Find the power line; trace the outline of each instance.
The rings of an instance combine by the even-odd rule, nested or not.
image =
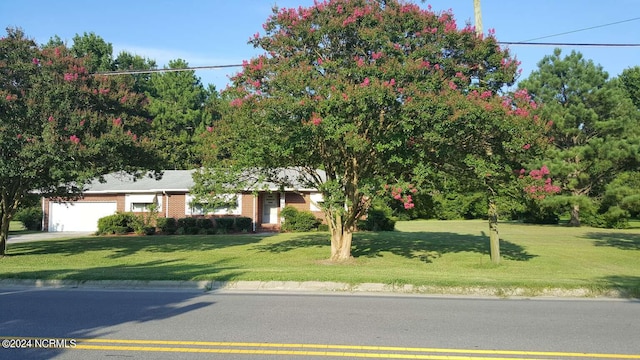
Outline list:
[[[505,45],[530,46],[563,46],[586,47],[640,47],[640,44],[636,43],[625,44],[621,43],[564,43],[542,42],[530,42],[526,41],[520,42],[511,42],[499,41],[498,44]]]
[[[586,28],[569,31],[561,33],[534,38],[522,41],[523,43],[538,40],[569,34],[599,28],[610,26],[633,21],[640,20],[640,17],[635,17],[637,18],[633,18],[625,20],[594,26]]]
[[[242,64],[227,64],[225,65],[218,65],[198,66],[182,68],[169,68],[157,69],[135,70],[121,70],[101,72],[94,73],[91,75],[103,75],[107,76],[118,75],[143,74],[151,73],[174,72],[188,71],[214,69],[228,68],[237,67],[242,67]]]

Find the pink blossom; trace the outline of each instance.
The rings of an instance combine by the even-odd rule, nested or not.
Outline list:
[[[547,127],[552,127],[554,123],[553,121],[548,121],[547,123]]]
[[[122,122],[121,118],[117,118],[113,120],[113,125],[117,127],[121,125],[122,123]]]
[[[487,99],[491,97],[492,96],[492,92],[489,90],[485,90],[480,94],[480,98],[483,99]]]
[[[365,87],[369,85],[370,83],[370,81],[368,77],[367,76],[361,84],[362,87]]]
[[[77,144],[81,141],[80,140],[76,135],[71,135],[69,139],[72,142],[76,144]]]
[[[364,66],[364,59],[360,57],[358,57],[357,60],[357,66],[360,67]]]
[[[449,81],[448,85],[451,90],[455,90],[457,89],[457,85],[452,81]]]
[[[81,120],[79,124],[80,126],[84,126],[85,122],[84,118],[83,120]]]
[[[542,175],[546,175],[550,174],[550,172],[547,166],[545,165],[544,165],[540,168],[540,173],[541,171]]]
[[[432,66],[431,65],[429,61],[422,61],[420,67],[428,69]]]
[[[346,93],[342,93],[342,97],[344,101],[348,101],[349,99],[348,95]]]
[[[212,132],[213,131],[213,127],[211,126],[207,126],[206,129],[208,132]]]
[[[528,144],[528,143],[524,145],[523,146],[522,148],[526,150],[530,149],[531,145],[532,144]]]
[[[32,62],[34,65],[39,65],[40,63],[39,59],[35,58],[34,59],[33,57]]]
[[[53,116],[49,116],[48,121],[49,122],[54,122],[55,120]]]
[[[6,99],[7,101],[11,101],[12,99],[12,95],[8,94],[10,95],[6,95]]]
[[[402,198],[402,197],[400,194],[396,194],[394,197],[394,199],[399,200],[403,199]]]
[[[317,60],[318,65],[320,65],[320,67],[323,63],[322,57],[321,59],[320,56]]]
[[[238,98],[236,98],[231,101],[230,105],[234,107],[239,107],[241,106],[243,102],[242,99]]]
[[[318,114],[314,112],[312,115],[311,122],[316,126],[320,125],[322,121],[322,119]]]
[[[412,203],[406,202],[408,203],[404,203],[404,208],[407,210],[414,208],[415,205]]]
[[[72,73],[66,73],[68,74],[64,74],[64,81],[71,81],[78,80],[78,74]]]
[[[124,96],[120,99],[120,102],[124,104],[127,100],[127,98],[128,97]]]
[[[373,52],[372,55],[372,59],[375,60],[380,59],[382,57],[383,53],[381,52]]]
[[[22,138],[22,134],[17,134],[17,139],[21,139]]]

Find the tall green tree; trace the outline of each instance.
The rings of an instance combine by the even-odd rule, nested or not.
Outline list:
[[[640,66],[635,66],[624,70],[619,77],[619,79],[636,107],[640,110]]]
[[[519,87],[527,89],[536,101],[542,103],[541,115],[552,122],[551,134],[553,138],[553,146],[545,155],[550,169],[556,179],[561,181],[563,190],[562,195],[555,198],[556,205],[567,207],[571,215],[570,225],[580,226],[580,209],[585,207],[592,212],[597,206],[593,201],[603,193],[606,185],[619,174],[637,164],[638,156],[638,141],[640,134],[640,125],[637,109],[619,81],[610,80],[601,66],[583,58],[582,54],[574,51],[562,59],[560,49],[556,49],[552,55],[546,56],[538,63],[538,70],[519,83]]]
[[[95,178],[114,171],[123,171],[134,174],[141,170],[157,170],[158,157],[146,135],[149,131],[144,95],[132,92],[130,78],[120,77],[92,76],[82,60],[75,58],[69,49],[62,46],[40,48],[19,29],[7,29],[7,36],[0,40],[0,161],[0,256],[5,255],[9,223],[28,193],[35,191],[42,195],[67,199],[80,195],[86,183]]]
[[[120,71],[130,71],[139,70],[137,71],[153,70],[157,68],[157,64],[154,60],[137,55],[135,55],[125,51],[121,51],[114,61],[114,69]],[[129,75],[134,79],[133,91],[140,93],[148,93],[151,89],[151,72],[143,72]]]
[[[149,110],[153,120],[152,124],[154,137],[166,158],[166,167],[174,169],[188,169],[197,167],[201,165],[200,154],[196,149],[197,143],[196,134],[206,131],[206,126],[211,125],[212,117],[210,112],[204,110],[210,96],[216,96],[217,93],[211,94],[203,86],[194,71],[168,71],[163,73],[155,73],[151,75],[148,94],[150,99]],[[169,69],[183,69],[188,67],[188,63],[181,59],[169,61]]]
[[[265,35],[256,34],[249,42],[266,53],[245,63],[243,71],[233,78],[233,84],[222,96],[231,98],[229,112],[213,127],[206,171],[196,177],[197,189],[202,195],[229,192],[228,184],[247,185],[242,180],[248,169],[285,187],[291,179],[277,177],[279,167],[296,167],[301,180],[324,194],[323,208],[331,233],[331,260],[342,261],[350,258],[352,235],[357,223],[377,196],[395,196],[407,209],[412,207],[416,184],[426,185],[439,174],[456,173],[482,183],[488,191],[497,193],[506,178],[513,177],[514,161],[527,152],[522,148],[533,141],[526,137],[539,134],[527,108],[531,107],[526,96],[501,97],[497,94],[503,86],[514,83],[518,64],[507,51],[500,48],[493,36],[477,37],[471,25],[459,29],[451,12],[438,13],[401,1],[334,0],[317,3],[309,8],[275,9],[264,25]]]
[[[73,43],[70,50],[72,55],[77,58],[86,58],[84,63],[89,73],[109,71],[114,70],[113,49],[112,44],[107,42],[101,37],[92,32],[88,33],[85,32],[82,36],[77,33],[73,38]]]

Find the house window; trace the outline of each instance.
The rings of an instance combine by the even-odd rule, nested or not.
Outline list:
[[[152,206],[161,207],[161,199],[155,194],[129,194],[125,196],[125,210],[132,212],[149,212]]]
[[[133,212],[148,212],[150,211],[150,207],[154,204],[152,203],[131,203],[131,206],[130,211]]]
[[[241,195],[236,195],[226,194],[222,196],[224,196],[226,201],[232,201],[235,197],[235,206],[229,207],[222,207],[216,208],[212,210],[206,211],[206,204],[200,204],[193,201],[194,196],[190,195],[186,195],[185,198],[186,202],[185,207],[185,214],[188,215],[241,215]]]
[[[323,195],[322,193],[311,193],[310,196],[310,211],[321,211],[320,205],[323,201],[324,200]]]

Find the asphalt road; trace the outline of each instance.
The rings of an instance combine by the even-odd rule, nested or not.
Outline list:
[[[375,358],[413,355],[428,359],[510,358],[560,359],[574,358],[576,353],[587,353],[578,358],[589,358],[598,354],[609,354],[601,358],[622,358],[619,354],[636,355],[628,358],[640,359],[640,302],[629,300],[528,300],[406,296],[381,296],[338,294],[310,294],[203,292],[188,290],[118,290],[6,288],[0,290],[0,339],[12,339],[8,347],[32,347],[25,349],[0,349],[0,359],[165,359],[257,359],[306,358],[341,359],[366,355]]]

